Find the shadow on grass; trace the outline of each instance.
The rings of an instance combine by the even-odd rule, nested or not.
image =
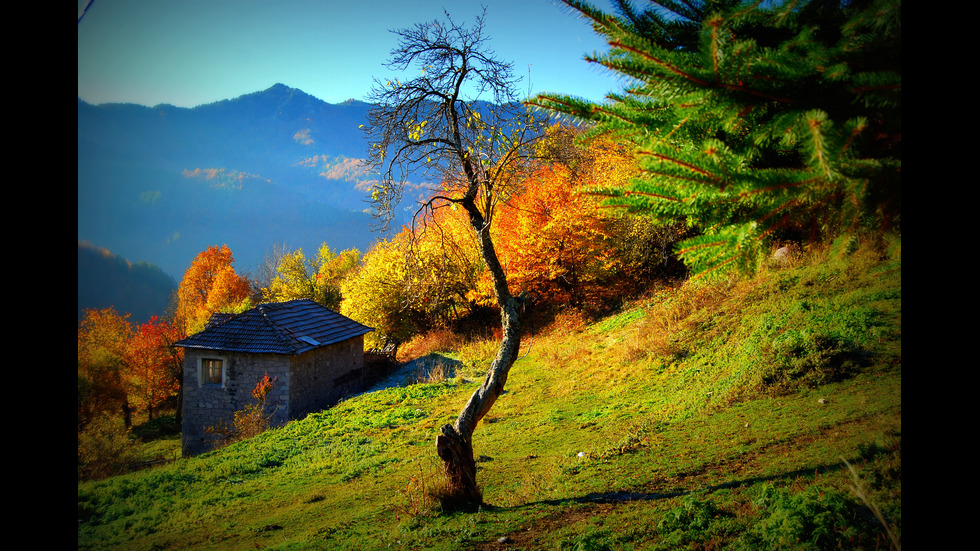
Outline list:
[[[811,468],[800,469],[776,475],[754,477],[711,485],[696,490],[686,489],[680,489],[668,492],[651,492],[635,490],[623,490],[607,492],[594,492],[583,496],[560,499],[541,500],[510,507],[494,507],[491,503],[488,507],[503,510],[511,509],[516,510],[538,505],[559,506],[575,504],[614,504],[638,501],[651,501],[674,498],[686,495],[695,491],[708,493],[720,490],[749,486],[778,480],[791,481],[803,476],[814,476],[820,474],[832,473],[844,470],[847,467],[843,463],[837,464],[816,466]],[[848,459],[849,462],[861,461],[859,459]],[[698,475],[681,475],[682,478]]]
[[[438,353],[431,353],[407,363],[406,367],[409,372],[409,380],[415,382],[436,382],[453,378],[462,368],[463,362]]]

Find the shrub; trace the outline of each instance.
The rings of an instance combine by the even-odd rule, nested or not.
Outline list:
[[[854,374],[864,362],[864,354],[852,343],[838,337],[810,331],[787,331],[774,339],[771,346],[765,353],[767,369],[763,375],[763,383],[772,389],[790,391],[795,386],[802,384],[813,387],[846,379]]]
[[[842,493],[814,486],[798,493],[776,490],[771,484],[765,484],[755,503],[760,510],[759,520],[739,539],[737,549],[875,549],[888,547],[887,537],[868,510]]]
[[[397,359],[402,362],[425,356],[435,352],[447,352],[459,350],[464,344],[464,338],[449,329],[435,329],[414,337],[399,347],[397,355]]]
[[[232,427],[221,421],[214,426],[205,428],[207,432],[217,437],[219,446],[229,444],[256,436],[269,428],[272,413],[266,413],[268,392],[272,389],[277,378],[270,379],[267,373],[263,379],[258,382],[253,390],[252,395],[256,401],[235,412]]]
[[[703,544],[718,536],[728,533],[733,530],[728,519],[730,515],[721,510],[710,500],[703,501],[690,494],[682,498],[681,505],[670,510],[657,525],[657,530],[663,537],[660,548],[667,549],[675,549],[688,547],[695,543]],[[701,545],[706,548],[710,545]]]
[[[104,414],[93,419],[78,435],[78,480],[99,479],[123,473],[134,456],[136,445],[130,436],[130,431],[126,429],[121,418]]]

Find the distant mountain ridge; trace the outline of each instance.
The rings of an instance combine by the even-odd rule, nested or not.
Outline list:
[[[359,126],[365,123],[370,104],[355,100],[331,105],[295,88],[276,83],[270,89],[192,108],[181,108],[166,104],[149,107],[131,104],[90,104],[78,99],[78,238],[126,258],[151,262],[179,281],[196,254],[213,245],[227,244],[234,253],[238,270],[247,271],[258,266],[275,243],[311,251],[326,241],[335,251],[357,246],[363,252],[380,236],[370,230],[372,218],[366,211],[366,192],[372,180],[357,160],[366,155],[367,143]]]
[[[146,323],[153,316],[163,317],[169,306],[172,294],[177,290],[177,282],[157,266],[143,262],[134,264],[108,250],[96,248],[87,243],[78,242],[78,320],[83,319],[85,309],[99,310],[112,307],[121,315],[131,314],[130,322],[136,325]]]

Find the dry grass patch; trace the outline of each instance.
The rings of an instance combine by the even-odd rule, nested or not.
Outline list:
[[[416,336],[399,347],[396,359],[400,362],[405,362],[437,352],[448,352],[458,350],[466,344],[465,338],[448,329],[435,329],[424,334]]]

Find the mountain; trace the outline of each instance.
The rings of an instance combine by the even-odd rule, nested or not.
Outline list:
[[[101,309],[112,307],[121,315],[131,314],[130,321],[135,325],[144,324],[154,315],[163,316],[168,308],[172,293],[178,288],[174,278],[164,273],[160,267],[144,262],[134,264],[104,249],[99,249],[87,243],[78,242],[78,320],[84,318],[84,309]]]
[[[179,281],[195,256],[210,245],[228,244],[236,259],[236,269],[245,273],[259,266],[275,244],[312,251],[325,242],[337,251],[355,246],[363,252],[381,236],[371,231],[365,192],[372,178],[357,164],[369,147],[358,125],[365,123],[370,104],[354,101],[331,105],[299,90],[278,83],[267,90],[192,108],[181,108],[166,104],[149,107],[130,104],[92,105],[78,99],[78,239],[109,250],[125,258],[151,262]]]

